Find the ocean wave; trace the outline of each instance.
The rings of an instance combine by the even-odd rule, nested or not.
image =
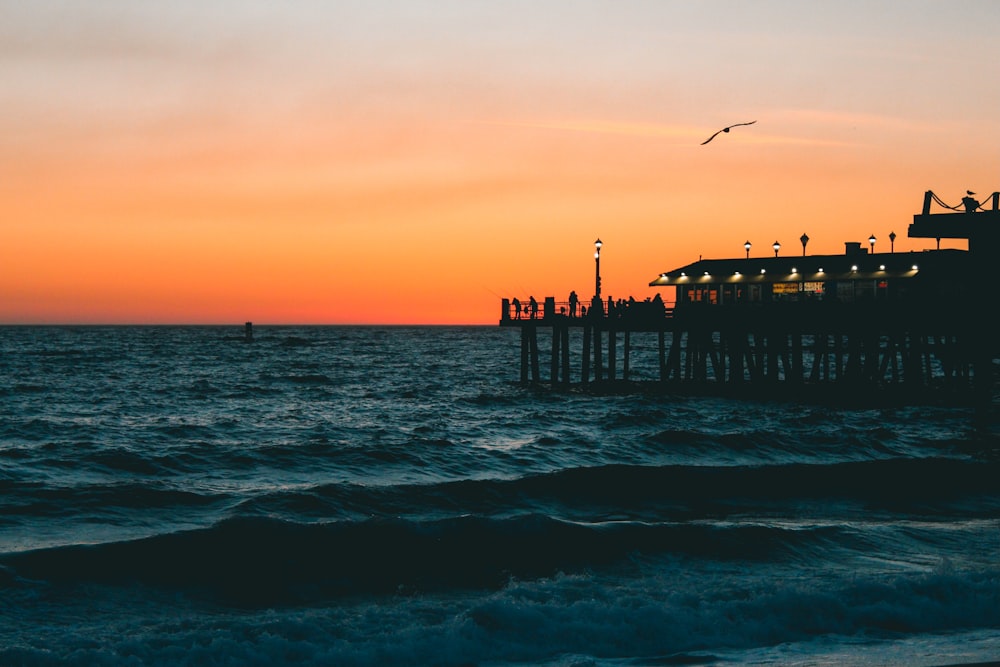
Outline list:
[[[930,458],[926,459],[894,459],[826,464],[782,464],[751,466],[711,466],[606,464],[503,479],[494,478],[370,485],[339,483],[277,491],[247,500],[246,511],[263,514],[281,512],[298,504],[331,512],[333,516],[368,512],[373,515],[438,517],[469,513],[485,516],[501,516],[527,511],[568,519],[606,517],[642,520],[695,519],[763,508],[770,514],[809,503],[826,516],[848,506],[869,511],[880,510],[906,515],[960,516],[966,518],[994,514],[1000,509],[999,462]],[[395,461],[404,453],[393,451],[381,453]]]
[[[283,381],[294,384],[311,385],[324,385],[333,383],[328,375],[320,373],[313,373],[311,374],[291,374],[280,377]]]
[[[10,388],[3,389],[4,393],[9,393],[10,395],[29,394],[38,394],[47,392],[51,390],[51,387],[40,384],[19,383],[8,386]]]
[[[526,478],[517,483],[530,490],[554,494],[564,498],[595,498],[626,505],[648,499],[715,500],[736,498],[759,499],[842,498],[897,503],[905,500],[928,501],[960,498],[972,495],[999,495],[996,481],[1000,466],[997,462],[939,458],[896,458],[890,459],[820,464],[796,463],[767,465],[701,466],[682,465],[650,466],[614,464],[588,468],[577,468]]]
[[[426,522],[386,519],[315,524],[302,524],[272,519],[228,519],[208,528],[98,545],[70,545],[0,556],[0,563],[22,580],[61,583],[144,584],[194,592],[205,591],[237,604],[296,602],[333,596],[479,588],[497,589],[512,579],[529,579],[625,562],[636,556],[667,553],[746,563],[751,560],[800,556],[807,543],[826,547],[838,528],[819,527],[807,530],[760,526],[718,526],[621,522],[585,525],[532,515],[500,519],[465,517]]]
[[[283,347],[307,347],[312,345],[313,341],[307,338],[296,336],[287,336],[283,338],[279,344]]]
[[[73,658],[77,664],[96,664],[95,656],[127,655],[148,664],[171,664],[170,645],[200,646],[199,657],[219,662],[280,663],[295,654],[297,664],[553,664],[676,664],[689,659],[734,656],[740,649],[849,638],[869,644],[911,635],[996,627],[1000,620],[1000,582],[995,568],[955,568],[946,561],[919,571],[905,568],[888,571],[831,567],[827,558],[823,577],[811,576],[816,558],[842,539],[843,528],[784,529],[756,527],[623,524],[579,525],[533,515],[500,521],[469,517],[432,523],[385,520],[306,525],[270,520],[229,520],[209,528],[126,542],[58,548],[0,557],[0,593],[10,605],[0,611],[0,621],[44,622],[50,641],[46,646],[0,641],[0,662],[31,663],[40,658]],[[92,627],[109,629],[107,641],[80,644],[82,614],[104,614]],[[157,640],[128,642],[117,638],[148,636]],[[556,657],[574,655],[580,660],[563,662]]]
[[[87,590],[101,596],[96,604],[8,589],[5,601],[16,600],[12,607],[0,608],[0,665],[122,665],[285,664],[351,667],[376,665],[461,667],[471,665],[545,667],[703,664],[755,665],[766,664],[926,664],[944,654],[964,658],[933,663],[985,661],[997,655],[1000,590],[995,576],[942,569],[916,575],[835,577],[812,583],[768,573],[727,576],[724,572],[672,570],[645,582],[602,578],[593,574],[561,575],[538,581],[513,581],[503,589],[476,597],[423,595],[344,599],[335,604],[253,610],[209,607],[199,611],[178,595],[155,597],[157,606],[137,602],[135,588]],[[18,628],[44,628],[44,633],[24,631],[19,637]],[[13,576],[0,568],[0,581]]]
[[[0,500],[0,507],[7,518],[18,517],[25,520],[59,516],[69,517],[98,516],[103,518],[118,517],[122,510],[139,511],[207,507],[227,501],[228,495],[221,493],[211,493],[175,487],[162,483],[147,483],[133,482],[77,484],[73,486],[57,487],[35,481],[10,480],[6,481],[0,479],[0,488],[5,494]],[[135,521],[141,522],[141,518],[136,516]],[[120,517],[114,522],[121,523]]]

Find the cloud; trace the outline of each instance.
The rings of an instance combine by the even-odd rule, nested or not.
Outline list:
[[[703,129],[691,126],[593,120],[486,120],[482,121],[468,121],[477,124],[512,127],[546,129],[558,131],[624,135],[646,137],[677,138],[687,139],[696,136]]]
[[[787,108],[774,111],[775,117],[784,121],[789,125],[799,126],[866,129],[879,131],[890,130],[913,132],[937,132],[948,131],[947,124],[936,118],[934,122],[924,121],[911,117],[874,113],[863,113],[841,110],[798,108]]]

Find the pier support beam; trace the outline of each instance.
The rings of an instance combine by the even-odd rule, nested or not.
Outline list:
[[[593,330],[594,376],[595,381],[598,382],[603,381],[602,343],[602,334],[601,329],[596,325]]]
[[[539,352],[537,336],[537,328],[534,324],[526,328],[530,331],[529,339],[531,366],[531,381],[535,383],[540,382],[540,369]]]
[[[529,379],[529,336],[527,327],[520,327],[520,380],[522,384],[527,384]]]
[[[626,330],[624,333],[623,348],[623,380],[628,381],[630,378],[630,360],[631,338],[630,331]]]
[[[559,383],[560,360],[560,350],[561,344],[560,327],[553,326],[552,331],[552,335],[550,355],[550,383],[554,386]]]
[[[569,335],[569,327],[565,325],[558,328],[560,332],[562,357],[561,361],[562,365],[562,380],[564,385],[569,385],[571,381],[570,362]]]
[[[658,350],[659,372],[659,377],[661,382],[665,382],[668,378],[668,371],[666,363],[666,346],[665,342],[666,332],[662,330],[658,332]]]
[[[615,380],[617,376],[617,332],[614,328],[608,329],[608,380]]]

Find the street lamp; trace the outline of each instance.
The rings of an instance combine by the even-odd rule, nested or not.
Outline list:
[[[744,247],[746,252],[746,257],[748,260],[749,256],[749,253],[752,246],[751,242],[748,240],[744,243]]]
[[[600,253],[603,243],[599,238],[594,242],[595,248],[595,296],[599,299],[601,296],[601,288],[600,265]]]
[[[800,241],[802,245],[803,251],[803,256],[807,255],[806,254],[806,247],[809,240],[809,238],[804,232],[803,234],[800,238]]]
[[[874,254],[874,247],[876,240],[876,238],[873,233],[868,239],[868,241],[871,247],[871,253]]]
[[[775,241],[772,246],[773,250],[774,248],[775,257],[777,257],[781,246],[779,242]]]
[[[896,235],[894,232],[890,232],[889,236],[890,242],[890,252],[894,254],[894,241],[896,237]]]

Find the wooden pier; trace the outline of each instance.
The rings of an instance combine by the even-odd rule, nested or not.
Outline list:
[[[709,393],[731,396],[784,397],[869,404],[874,399],[897,404],[942,403],[974,406],[982,419],[990,411],[1000,340],[991,316],[997,300],[988,268],[1000,239],[1000,206],[995,195],[992,210],[938,216],[928,213],[929,192],[922,215],[914,216],[910,237],[970,237],[970,250],[937,250],[914,253],[868,253],[856,243],[847,243],[844,255],[749,258],[700,261],[661,275],[649,285],[674,287],[678,300],[669,306],[658,300],[602,302],[595,297],[587,309],[578,311],[577,304],[546,297],[539,312],[516,309],[508,299],[502,300],[500,326],[520,329],[520,381],[530,384],[548,384],[554,387],[584,386],[600,390],[648,388],[666,392]],[[632,374],[636,337],[649,337],[643,342],[643,367],[656,369],[638,381]]]

